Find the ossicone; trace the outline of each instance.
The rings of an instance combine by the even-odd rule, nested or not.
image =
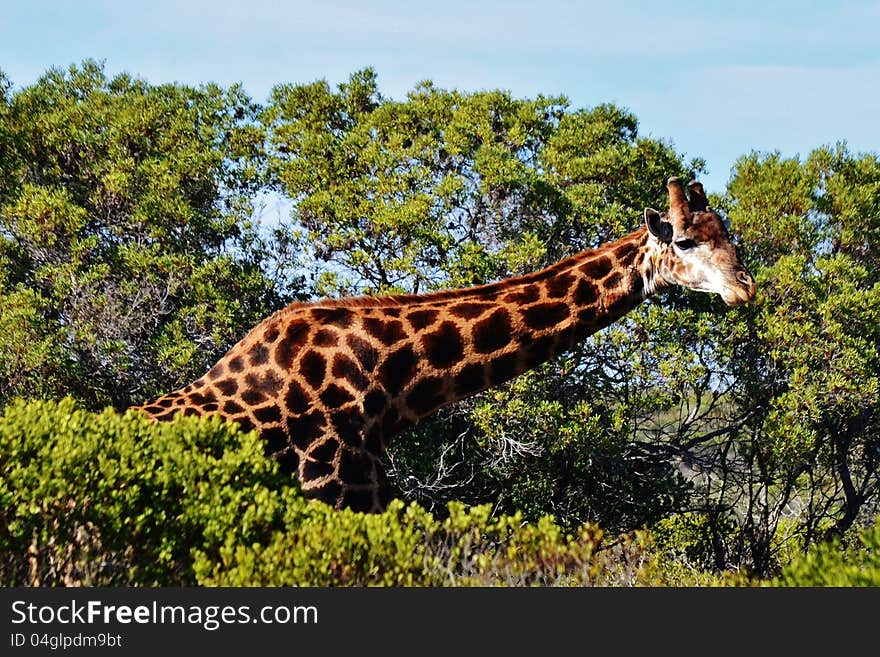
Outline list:
[[[709,206],[707,197],[704,191],[702,184],[696,180],[692,180],[688,185],[689,197],[689,210],[692,212],[701,212],[707,210]]]
[[[667,181],[667,188],[669,196],[669,216],[675,228],[680,232],[690,223],[691,217],[688,201],[683,187],[678,177],[672,176]]]

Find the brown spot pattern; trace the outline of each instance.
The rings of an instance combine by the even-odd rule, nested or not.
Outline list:
[[[512,327],[509,312],[503,308],[498,308],[487,317],[475,323],[472,335],[475,350],[479,353],[486,354],[499,350],[510,342],[512,335]]]
[[[276,458],[282,471],[297,474],[307,495],[335,505],[364,510],[380,510],[386,497],[379,482],[382,476],[379,458],[388,438],[445,404],[506,381],[546,360],[631,309],[643,292],[643,281],[632,265],[639,253],[639,234],[539,273],[488,286],[477,294],[468,290],[438,293],[427,297],[396,297],[385,300],[359,299],[299,305],[277,314],[243,340],[199,380],[140,408],[157,419],[170,420],[175,414],[200,415],[216,412],[248,429],[258,428],[268,452]]]

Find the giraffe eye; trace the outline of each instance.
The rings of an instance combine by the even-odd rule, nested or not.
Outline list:
[[[679,249],[685,251],[692,249],[697,245],[693,240],[689,239],[682,239],[675,242],[675,246]]]

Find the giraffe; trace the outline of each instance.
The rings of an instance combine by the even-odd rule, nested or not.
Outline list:
[[[679,178],[668,179],[668,212],[645,208],[643,226],[618,240],[578,254],[542,270],[487,285],[418,295],[346,298],[291,304],[258,324],[198,381],[135,408],[160,421],[177,415],[217,415],[260,433],[268,453],[276,458],[282,470],[297,476],[304,494],[340,508],[379,512],[387,503],[381,456],[391,437],[446,405],[507,381],[561,353],[589,335],[613,323],[650,296],[675,284],[694,290],[719,294],[727,305],[745,304],[755,296],[755,283],[740,258],[720,217],[710,208],[701,183],[689,183],[689,199]]]

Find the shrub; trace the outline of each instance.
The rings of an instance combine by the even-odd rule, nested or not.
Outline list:
[[[853,586],[880,586],[880,522],[876,522],[873,526],[863,530],[847,545],[835,540],[820,544],[805,554],[792,560],[783,570],[779,577],[769,583],[778,586],[817,586],[830,587]]]
[[[265,457],[258,437],[215,419],[180,418],[170,423],[154,423],[137,413],[86,412],[70,398],[57,402],[13,402],[0,414],[0,583],[7,585],[309,585],[313,586],[574,585],[635,583],[644,558],[641,535],[604,545],[601,529],[585,524],[574,534],[566,534],[549,516],[526,524],[520,514],[493,516],[490,506],[452,505],[442,521],[417,505],[394,501],[382,515],[337,511],[319,502],[305,500],[289,477],[279,474],[273,462]]]
[[[6,407],[0,419],[0,583],[7,585],[187,585],[196,583],[192,566],[192,550],[209,555],[228,542],[259,540],[280,514],[278,494],[282,481],[271,461],[265,458],[258,438],[217,420],[199,421],[189,417],[170,423],[154,423],[135,413],[120,415],[108,410],[97,415],[78,409],[70,398],[59,402],[15,402]]]
[[[196,567],[201,583],[226,586],[257,585],[267,586],[305,584],[323,586],[383,585],[400,586],[591,585],[634,584],[642,561],[640,536],[604,547],[601,529],[584,524],[576,536],[566,535],[549,516],[527,525],[518,514],[493,517],[490,506],[467,507],[452,502],[449,514],[442,522],[414,503],[407,506],[396,499],[383,514],[370,515],[347,511],[337,512],[322,504],[293,505],[287,512],[284,531],[278,532],[267,545],[229,545],[222,550],[220,562],[201,557]]]

